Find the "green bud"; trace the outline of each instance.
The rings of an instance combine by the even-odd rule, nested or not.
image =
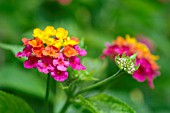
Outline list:
[[[136,58],[137,54],[133,54],[133,55],[129,57],[130,56],[126,56],[126,55],[124,52],[120,58],[120,55],[118,55],[115,57],[115,61],[117,65],[120,69],[125,71],[129,74],[133,74],[139,67],[141,65],[136,65]]]

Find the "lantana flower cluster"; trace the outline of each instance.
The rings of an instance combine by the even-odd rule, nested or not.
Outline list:
[[[68,78],[68,74],[67,70],[68,66],[75,70],[83,70],[87,69],[81,64],[79,56],[84,56],[88,53],[83,49],[79,49],[81,48],[77,45],[79,44],[79,40],[76,38],[70,38],[68,35],[68,31],[63,28],[58,28],[56,29],[52,26],[47,26],[44,30],[40,30],[39,28],[34,29],[33,34],[34,39],[30,39],[24,38],[22,40],[23,44],[25,47],[22,52],[18,52],[15,57],[26,57],[27,59],[24,63],[24,67],[29,69],[32,68],[36,68],[41,72],[45,74],[49,74],[57,81],[63,82],[64,81]]]
[[[132,56],[133,54],[137,54],[136,63],[136,65],[140,64],[140,67],[132,74],[133,78],[137,80],[139,82],[145,82],[143,81],[147,80],[150,87],[153,88],[154,88],[154,86],[153,81],[155,77],[159,75],[159,67],[156,62],[159,58],[159,57],[152,54],[149,49],[146,45],[142,43],[137,41],[136,39],[132,37],[132,38],[128,35],[127,34],[125,40],[124,38],[120,36],[119,35],[115,41],[114,39],[112,44],[107,43],[106,45],[106,49],[104,51],[103,49],[103,54],[101,58],[109,57],[113,60],[115,60],[115,56],[120,55],[120,56],[124,53],[126,53],[127,56]]]

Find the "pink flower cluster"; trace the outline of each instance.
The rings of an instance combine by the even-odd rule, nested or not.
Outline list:
[[[18,52],[16,55],[16,57],[22,58],[20,57],[26,57],[27,59],[24,63],[24,67],[29,69],[33,68],[37,68],[39,72],[41,72],[45,74],[49,74],[57,81],[63,82],[64,81],[68,78],[68,74],[67,69],[69,66],[73,69],[76,70],[83,70],[87,69],[81,64],[80,59],[78,56],[84,56],[88,53],[83,49],[79,49],[81,48],[77,45],[73,45],[69,44],[66,46],[61,46],[60,49],[50,45],[51,46],[48,46],[38,39],[38,41],[37,42],[37,37],[34,37],[34,39],[27,39],[23,38],[23,42],[25,47],[22,52]],[[70,39],[68,40],[73,42],[75,39],[78,43],[78,39],[76,38],[72,38],[72,40]],[[58,40],[58,38],[56,36],[54,39]],[[41,47],[36,46],[38,45],[41,45]],[[32,42],[35,41],[35,42],[33,45]],[[66,42],[65,39],[64,41]]]
[[[101,58],[105,58],[107,56],[111,58],[113,61],[115,58],[115,56],[119,55],[123,55],[121,54],[126,53],[127,56],[130,56],[136,53],[137,53],[136,64],[137,66],[139,63],[140,67],[132,74],[133,78],[137,80],[139,82],[145,82],[143,81],[147,80],[150,87],[153,88],[154,88],[154,86],[153,81],[156,76],[159,76],[159,67],[156,62],[156,61],[158,58],[159,57],[152,54],[151,53],[149,49],[145,44],[138,42],[137,42],[135,38],[132,38],[128,35],[127,35],[125,40],[124,38],[119,36],[116,40],[114,40],[112,44],[106,44],[106,48],[107,49],[103,50],[103,56],[102,54]]]

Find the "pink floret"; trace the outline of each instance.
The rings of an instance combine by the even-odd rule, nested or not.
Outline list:
[[[60,71],[56,69],[55,70],[51,72],[51,76],[57,81],[61,82],[65,81],[68,77],[68,72],[66,71]]]
[[[85,66],[84,66],[80,63],[80,59],[78,57],[74,56],[75,57],[71,57],[69,63],[70,61],[70,65],[73,69],[80,70],[85,70],[86,69]]]

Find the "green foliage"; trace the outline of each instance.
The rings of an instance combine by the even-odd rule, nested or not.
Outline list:
[[[38,97],[39,98],[44,98],[45,92],[45,84],[44,79],[38,74],[37,76],[36,73],[31,72],[22,68],[15,66],[15,64],[13,65],[4,65],[4,67],[2,68],[0,68],[0,84],[1,88],[12,89],[10,90],[16,91],[14,90],[27,94]]]
[[[135,113],[135,111],[133,109],[123,102],[122,102],[119,100],[108,95],[104,94],[97,94],[99,95],[95,95],[95,96],[90,98],[89,101],[97,108],[98,112],[99,113]]]
[[[38,27],[43,29],[47,25],[52,25],[56,27],[63,27],[69,30],[69,35],[74,36],[79,38],[83,37],[84,41],[79,44],[85,46],[89,57],[84,59],[83,64],[86,65],[88,71],[84,72],[80,72],[83,80],[87,80],[83,87],[91,84],[91,80],[102,79],[112,74],[118,69],[113,66],[113,62],[104,63],[99,60],[97,60],[102,53],[105,42],[111,42],[117,35],[125,36],[125,34],[129,34],[132,36],[138,37],[142,36],[150,39],[155,43],[154,54],[160,56],[158,63],[161,68],[161,76],[156,78],[154,81],[155,85],[155,89],[151,90],[148,88],[147,83],[139,83],[130,76],[125,75],[117,78],[111,84],[111,91],[110,95],[114,95],[116,93],[122,92],[122,94],[115,95],[115,97],[121,98],[121,95],[126,98],[121,100],[127,103],[140,113],[168,113],[170,110],[170,103],[169,99],[170,91],[168,88],[170,81],[170,77],[169,75],[170,71],[168,65],[170,57],[169,51],[170,49],[170,12],[169,14],[170,4],[169,0],[95,0],[72,0],[71,4],[67,5],[62,5],[55,0],[14,0],[0,0],[0,16],[1,14],[0,23],[1,27],[0,32],[0,46],[3,50],[0,49],[0,88],[22,94],[23,97],[27,97],[28,95],[36,99],[39,98],[43,98],[45,94],[45,76],[39,76],[36,71],[22,68],[23,64],[10,54],[7,50],[11,51],[15,54],[23,49],[23,47],[16,44],[21,44],[21,38],[23,37],[32,38],[32,30]],[[135,88],[139,88],[143,94],[144,98],[144,103],[140,104],[130,103],[131,99],[128,95]],[[60,87],[57,87],[57,94],[54,96],[59,99],[53,99],[55,103],[59,103],[55,106],[57,110],[62,107],[65,99],[64,93],[61,93]],[[68,113],[88,113],[88,111],[80,105],[75,104],[69,108]],[[98,87],[93,93],[100,91],[104,87]],[[39,106],[41,106],[42,102],[37,100]],[[35,103],[31,103],[30,105],[37,107]],[[63,89],[67,89],[67,87],[63,87]],[[41,107],[36,109],[42,109]]]
[[[45,87],[44,80],[42,77],[41,80],[39,74],[37,77],[36,73],[31,72],[27,71],[23,70],[23,68],[21,68],[21,69],[17,67],[12,64],[13,65],[4,65],[4,67],[0,68],[1,73],[0,74],[0,83],[1,87],[20,91],[25,93],[28,94],[42,98],[43,98],[45,94],[44,95]],[[15,56],[17,53],[17,52],[22,51],[23,47],[23,46],[0,43],[0,48],[2,48],[6,50],[10,50]],[[23,58],[20,60],[24,61],[25,59]]]
[[[84,106],[85,106],[93,113],[135,113],[135,111],[126,104],[119,100],[115,98],[114,98],[111,96],[104,94],[98,94],[94,96],[87,99],[86,100],[83,96],[79,95],[78,98],[80,99],[80,103]]]
[[[20,98],[10,94],[6,93],[2,91],[0,91],[0,113],[34,113],[33,111],[25,101]]]
[[[84,106],[85,106],[93,113],[99,113],[98,110],[94,107],[96,106],[92,106],[94,105],[88,100],[83,97],[84,96],[79,95],[78,98],[80,99],[80,103]]]
[[[7,50],[10,50],[14,55],[17,54],[17,53],[22,51],[23,50],[23,46],[17,45],[12,45],[1,43],[0,44],[0,48]]]

